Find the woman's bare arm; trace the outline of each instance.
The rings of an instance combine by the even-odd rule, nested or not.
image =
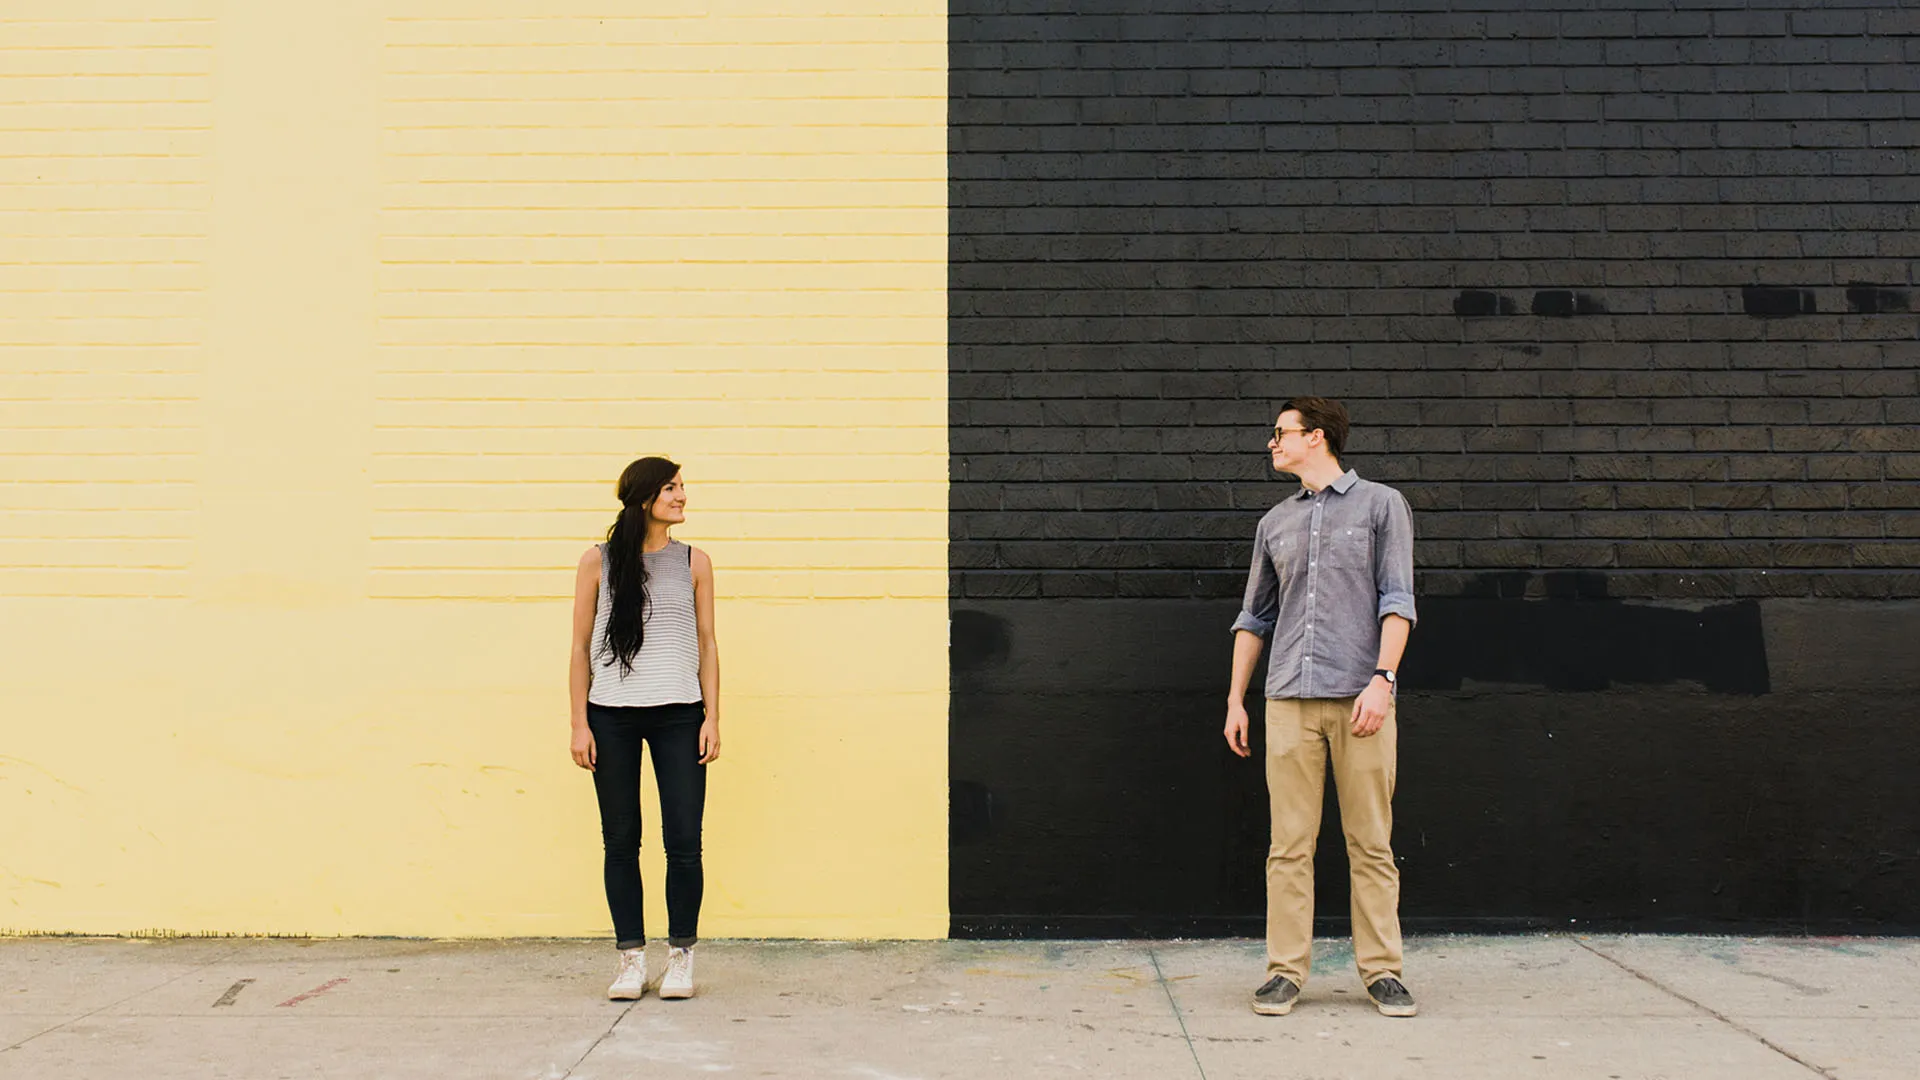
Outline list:
[[[602,561],[601,550],[595,545],[581,557],[577,570],[572,624],[569,675],[571,731],[571,752],[576,764],[591,771],[596,765],[596,752],[587,720],[587,702],[591,673],[591,639],[595,620]]]
[[[704,552],[696,548],[692,553],[697,631],[699,639],[699,679],[705,711],[705,718],[701,734],[701,764],[711,762],[719,757],[720,673],[714,609],[714,576],[712,562]]]

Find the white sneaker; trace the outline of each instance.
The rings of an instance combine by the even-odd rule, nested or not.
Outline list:
[[[644,948],[621,950],[621,965],[618,973],[608,990],[608,999],[613,1000],[636,1000],[642,998],[647,982],[647,964]]]
[[[667,970],[660,983],[657,994],[663,999],[684,999],[694,996],[693,971],[693,956],[691,948],[669,947]]]

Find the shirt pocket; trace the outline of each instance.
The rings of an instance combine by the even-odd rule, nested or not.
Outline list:
[[[1371,529],[1359,526],[1333,528],[1324,541],[1326,566],[1331,569],[1372,569],[1372,540]]]

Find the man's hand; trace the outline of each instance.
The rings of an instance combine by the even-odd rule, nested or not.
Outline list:
[[[1237,701],[1229,702],[1224,732],[1224,736],[1231,750],[1237,755],[1244,758],[1249,757],[1248,733],[1249,719],[1243,703]]]
[[[1353,735],[1362,738],[1371,736],[1380,730],[1393,703],[1391,689],[1384,677],[1375,676],[1366,688],[1356,699],[1350,722]]]

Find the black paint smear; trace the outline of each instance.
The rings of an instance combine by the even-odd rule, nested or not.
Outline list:
[[[986,838],[992,830],[993,800],[991,791],[982,783],[957,779],[950,782],[950,843],[956,846],[974,843]]]
[[[1751,316],[1766,318],[1777,318],[1816,313],[1817,309],[1814,295],[1810,290],[1751,286],[1741,289],[1744,312]]]
[[[1538,316],[1561,317],[1604,313],[1608,310],[1599,299],[1588,294],[1564,290],[1544,290],[1535,292],[1531,306],[1531,314]]]
[[[1888,312],[1905,312],[1911,309],[1910,294],[1907,290],[1888,288],[1860,282],[1852,282],[1845,293],[1850,310],[1856,313],[1869,314]]]
[[[239,980],[230,986],[219,999],[213,1003],[213,1007],[223,1007],[232,1006],[245,987],[256,981],[250,977]]]
[[[969,672],[993,666],[1007,659],[1011,646],[1006,621],[983,612],[972,610],[952,610],[950,614],[950,665],[954,672]]]
[[[1521,600],[1532,574],[1485,574],[1479,596],[1422,599],[1417,648],[1410,648],[1401,675],[1404,687],[1456,691],[1468,681],[1579,691],[1692,682],[1713,693],[1762,694],[1769,692],[1769,670],[1759,604],[1749,600],[1691,610],[1607,599],[1605,574],[1547,574],[1545,599]]]
[[[1515,314],[1517,309],[1513,301],[1509,298],[1484,290],[1463,290],[1456,297],[1453,303],[1454,314],[1464,317],[1478,317]]]

